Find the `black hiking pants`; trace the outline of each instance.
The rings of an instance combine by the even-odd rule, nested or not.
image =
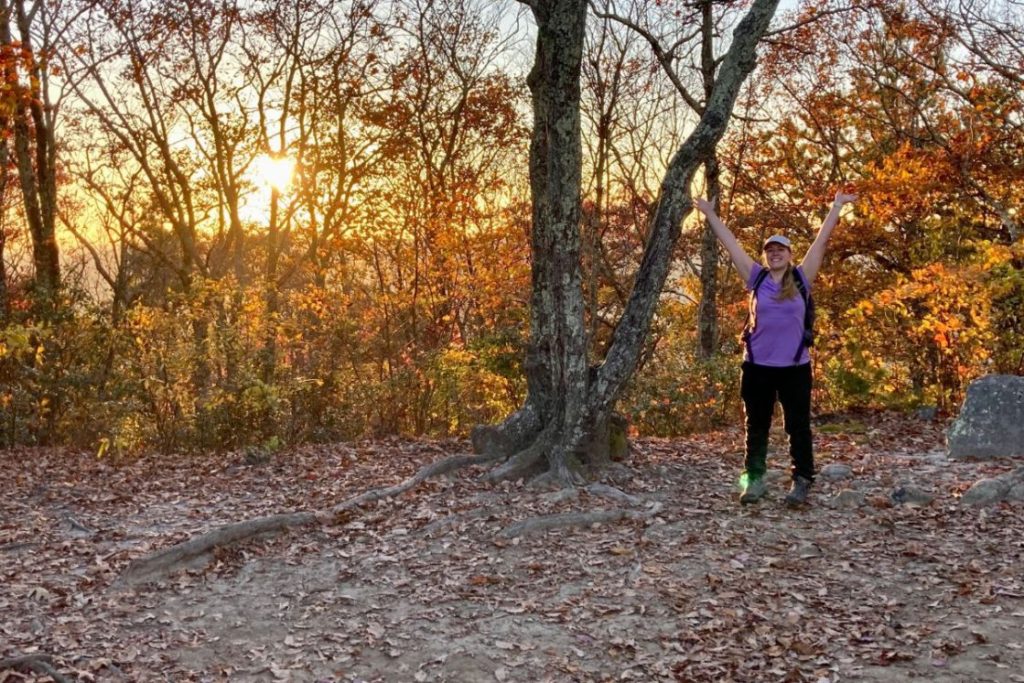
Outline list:
[[[769,433],[776,401],[782,404],[785,430],[788,436],[793,478],[800,477],[814,481],[814,463],[811,428],[810,424],[812,376],[810,364],[786,367],[770,367],[744,362],[742,366],[741,393],[745,411],[745,469],[748,479],[753,480],[765,475]]]

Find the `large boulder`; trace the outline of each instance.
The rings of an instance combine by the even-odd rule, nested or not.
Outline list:
[[[969,385],[964,403],[960,414],[947,430],[947,448],[951,458],[991,458],[1005,456],[1015,456],[1024,457],[1024,377],[1008,375],[991,375],[977,379]]]

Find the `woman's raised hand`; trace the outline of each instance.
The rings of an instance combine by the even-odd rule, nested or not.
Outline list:
[[[715,202],[715,198],[708,200],[698,197],[692,201],[696,209],[704,215],[708,217],[716,215],[714,206]]]
[[[835,194],[834,204],[838,206],[842,206],[848,203],[854,202],[858,197],[858,195],[850,193],[846,193],[840,190]]]

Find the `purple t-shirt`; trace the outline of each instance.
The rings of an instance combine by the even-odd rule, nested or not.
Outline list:
[[[757,366],[786,367],[809,363],[810,357],[807,347],[803,348],[798,360],[793,359],[802,340],[804,326],[805,304],[798,291],[793,298],[776,300],[781,288],[768,274],[758,289],[756,300],[756,324],[750,339],[750,348],[744,350],[744,359],[749,361],[751,353]],[[746,286],[747,291],[752,290],[755,280],[764,267],[755,262]]]

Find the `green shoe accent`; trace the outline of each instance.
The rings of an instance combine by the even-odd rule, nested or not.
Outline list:
[[[748,481],[744,487],[739,498],[740,504],[749,504],[757,501],[766,494],[767,486],[763,477]]]

